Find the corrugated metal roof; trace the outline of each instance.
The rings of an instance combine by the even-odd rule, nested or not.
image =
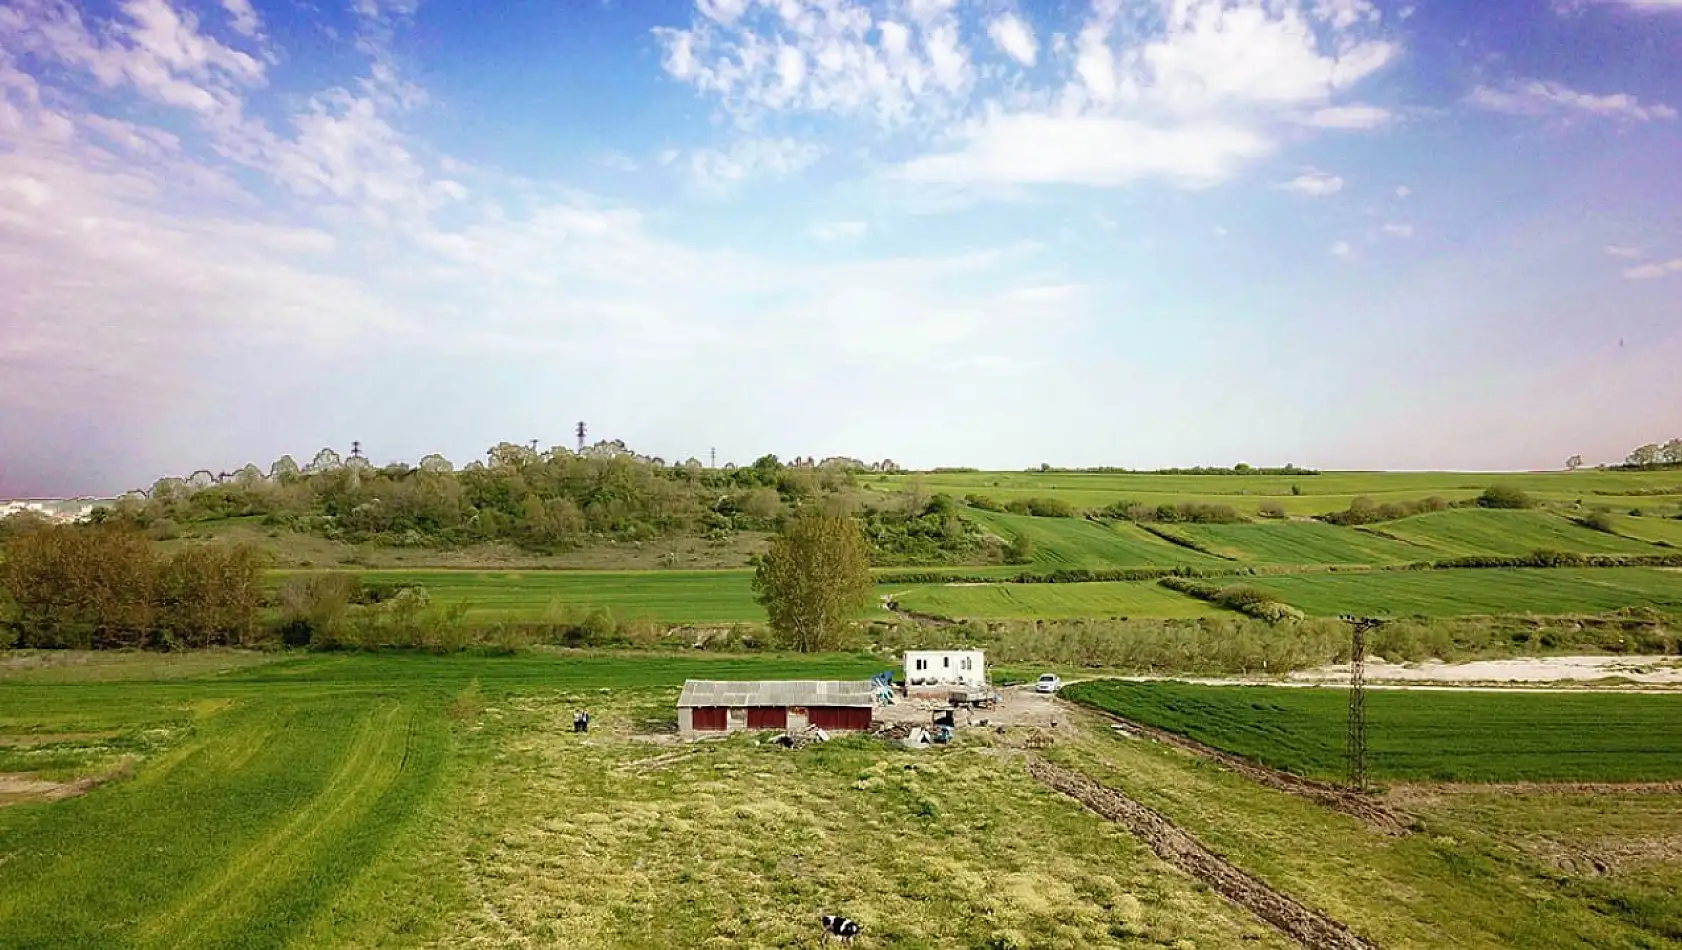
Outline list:
[[[830,706],[857,707],[874,705],[874,691],[869,681],[721,681],[687,680],[678,702],[679,707],[808,706]]]

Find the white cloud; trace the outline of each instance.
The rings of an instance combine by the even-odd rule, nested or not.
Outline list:
[[[1310,170],[1287,182],[1276,184],[1275,188],[1311,197],[1321,197],[1335,194],[1342,190],[1345,181],[1338,176],[1314,170]]]
[[[1609,0],[1612,2],[1649,11],[1682,10],[1682,0]]]
[[[1305,124],[1323,128],[1350,129],[1371,129],[1387,123],[1392,117],[1388,110],[1375,106],[1360,104],[1320,108],[1303,119]]]
[[[1677,258],[1664,262],[1658,262],[1634,267],[1624,271],[1624,278],[1642,280],[1659,278],[1674,273],[1682,273],[1682,258]]]
[[[1642,254],[1642,249],[1634,246],[1608,245],[1605,248],[1605,253],[1609,255],[1627,258],[1639,258]]]
[[[988,26],[988,34],[998,49],[1022,65],[1031,66],[1035,65],[1037,54],[1037,45],[1032,28],[1027,22],[1014,14],[1006,14],[991,21]]]
[[[860,220],[843,220],[815,223],[809,229],[808,234],[818,241],[833,242],[855,240],[863,237],[868,231],[868,223]]]
[[[1500,87],[1477,85],[1467,97],[1468,104],[1485,110],[1524,116],[1555,116],[1586,115],[1638,121],[1672,120],[1678,116],[1676,110],[1665,104],[1654,103],[1644,104],[1635,96],[1624,93],[1597,95],[1577,91],[1558,82],[1535,80],[1514,81]]]
[[[624,172],[636,172],[640,167],[637,161],[621,152],[614,150],[609,150],[597,156],[597,163],[612,170]]]
[[[1340,240],[1331,245],[1327,252],[1333,256],[1347,260],[1353,259],[1354,252],[1350,244],[1346,241]]]
[[[1407,186],[1398,186],[1395,190],[1395,195],[1400,199],[1405,199],[1412,194],[1412,189]]]
[[[717,194],[727,192],[744,182],[753,179],[779,179],[794,175],[815,163],[824,153],[823,147],[810,143],[803,143],[787,138],[747,138],[736,141],[728,152],[711,149],[700,149],[691,153],[689,168],[692,180],[701,190]]]
[[[230,25],[237,33],[249,37],[253,37],[259,34],[261,23],[258,15],[252,6],[250,0],[220,0],[222,6],[230,17]]]
[[[758,130],[795,115],[821,114],[869,119],[887,132],[913,135],[912,148],[936,150],[910,160],[892,174],[903,178],[957,182],[1122,184],[1148,177],[1201,185],[1220,181],[1273,148],[1286,125],[1365,130],[1389,122],[1389,111],[1368,104],[1332,104],[1395,59],[1401,48],[1386,37],[1376,8],[1366,0],[1177,0],[1156,17],[1125,8],[1121,0],[1098,0],[1077,31],[1052,35],[1050,64],[1030,76],[1022,67],[1039,65],[1039,42],[1027,21],[1008,11],[989,17],[960,16],[950,0],[741,0],[723,9],[716,2],[699,5],[686,28],[657,28],[666,73],[711,98],[737,125]],[[1046,132],[1056,142],[1005,142],[1012,131]],[[1121,154],[1085,153],[1084,149],[1117,149]],[[996,57],[977,64],[973,50]]]
[[[1413,226],[1407,224],[1387,223],[1381,227],[1384,234],[1391,236],[1401,238],[1411,238],[1414,234],[1414,230]]]
[[[971,127],[960,150],[917,157],[896,170],[896,176],[913,181],[957,183],[1069,183],[1111,187],[1143,179],[1162,179],[1193,187],[1219,182],[1229,176],[1239,164],[1267,153],[1272,147],[1267,140],[1242,128],[1216,124],[1185,124],[1159,128],[1126,119],[1091,116],[1056,116],[1024,113],[994,116]]]
[[[1221,225],[1217,225],[1213,227],[1212,232],[1217,238],[1224,238],[1228,236],[1229,232],[1227,228]]]

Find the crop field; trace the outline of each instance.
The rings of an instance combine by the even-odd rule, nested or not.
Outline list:
[[[1211,567],[1222,564],[1219,559],[1167,542],[1132,524],[1107,525],[1080,518],[1048,518],[970,510],[965,514],[1007,540],[1025,533],[1033,542],[1033,569],[1200,566]]]
[[[944,617],[986,620],[1096,618],[1103,617],[1186,618],[1212,615],[1218,611],[1207,603],[1176,593],[1152,582],[1105,582],[1072,584],[1001,584],[925,585],[896,595],[897,602],[912,610]]]
[[[1671,549],[1682,550],[1682,519],[1649,517],[1633,517],[1625,515],[1613,518],[1619,534],[1657,544],[1661,543],[1669,545]]]
[[[1388,571],[1257,576],[1244,581],[1278,594],[1283,600],[1311,615],[1332,616],[1350,612],[1385,617],[1423,616],[1438,617],[1482,615],[1594,613],[1628,607],[1649,607],[1671,613],[1682,613],[1682,572],[1653,568],[1604,568],[1596,569],[1488,569],[1441,571]]]
[[[1171,530],[1219,554],[1245,562],[1270,565],[1335,565],[1398,564],[1430,559],[1437,554],[1434,550],[1316,521],[1294,521],[1285,523],[1266,523],[1223,525],[1180,524],[1171,526]]]
[[[1673,725],[1682,719],[1682,695],[1372,690],[1367,697],[1369,772],[1377,778],[1477,782],[1546,781],[1622,782],[1682,780],[1682,734]],[[1068,697],[1288,771],[1313,777],[1337,779],[1344,768],[1347,691],[1337,689],[1142,683],[1102,680],[1073,684],[1064,691]]]
[[[1475,555],[1518,556],[1537,550],[1548,550],[1578,553],[1635,554],[1657,554],[1665,551],[1648,543],[1592,530],[1575,524],[1563,517],[1545,512],[1461,509],[1424,514],[1357,529],[1380,537],[1398,539],[1421,548],[1440,550],[1442,558]]]
[[[606,608],[618,619],[643,619],[675,623],[765,622],[765,612],[754,599],[750,571],[659,571],[637,572],[418,570],[370,570],[357,573],[368,583],[424,586],[435,602],[469,604],[467,616],[471,620],[538,619],[553,604],[578,610]]]

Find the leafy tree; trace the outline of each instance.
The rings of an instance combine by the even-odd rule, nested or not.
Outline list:
[[[1660,463],[1662,448],[1657,444],[1646,444],[1631,451],[1626,460],[1626,464],[1638,467],[1649,467]]]
[[[1034,544],[1031,536],[1026,533],[1020,533],[1013,537],[1006,549],[1006,559],[1009,564],[1027,564],[1032,562],[1034,553]]]
[[[1582,467],[1584,463],[1583,457],[1579,454],[1572,456],[1565,461],[1565,466],[1568,471],[1574,471]]]
[[[872,590],[868,542],[855,519],[808,508],[797,514],[771,542],[769,550],[760,558],[753,583],[758,601],[766,608],[772,629],[787,646],[800,652],[830,651],[843,645],[851,620],[869,604]]]
[[[1660,458],[1663,463],[1673,465],[1682,465],[1682,439],[1671,439],[1663,445],[1660,451]]]

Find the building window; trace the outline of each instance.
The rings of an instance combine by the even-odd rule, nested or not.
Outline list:
[[[943,668],[950,668],[950,657],[943,657]]]
[[[927,659],[917,659],[915,662],[915,668],[918,670],[927,670]]]
[[[972,662],[971,658],[966,657],[961,659],[961,669],[967,671],[972,668]]]

